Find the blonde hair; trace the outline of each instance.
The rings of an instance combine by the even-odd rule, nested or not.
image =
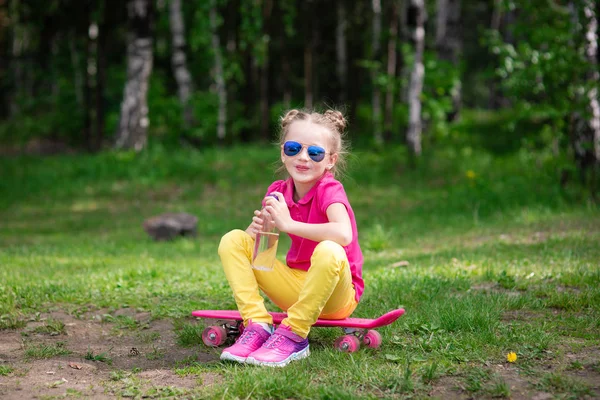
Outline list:
[[[317,112],[313,110],[304,110],[292,109],[285,114],[281,119],[281,127],[278,140],[279,146],[282,146],[285,142],[289,127],[294,122],[300,120],[308,121],[326,127],[330,134],[330,150],[331,154],[337,154],[337,161],[330,171],[334,176],[343,174],[346,168],[347,161],[346,156],[349,152],[348,144],[345,140],[347,121],[343,114],[339,111],[330,109],[322,113]],[[285,171],[283,164],[277,171]]]

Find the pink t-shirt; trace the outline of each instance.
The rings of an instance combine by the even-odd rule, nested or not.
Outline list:
[[[342,184],[334,178],[328,171],[311,189],[305,196],[296,203],[293,199],[294,189],[294,184],[291,178],[275,181],[268,188],[267,195],[275,191],[283,193],[292,219],[300,222],[317,224],[328,222],[326,211],[329,206],[334,203],[342,203],[346,208],[350,218],[352,229],[352,242],[344,248],[349,262],[356,295],[356,301],[358,302],[364,290],[364,283],[362,276],[363,255],[358,242],[358,235],[355,217]],[[307,271],[310,267],[310,259],[318,242],[288,234],[291,239],[291,247],[287,254],[286,261],[288,267]]]

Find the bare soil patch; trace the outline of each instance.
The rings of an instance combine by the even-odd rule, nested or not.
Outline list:
[[[77,396],[100,398],[112,398],[116,396],[159,397],[175,394],[189,394],[205,385],[211,385],[219,380],[218,375],[208,373],[201,376],[182,376],[175,373],[176,369],[195,362],[208,363],[218,361],[218,355],[203,346],[185,347],[178,345],[173,325],[169,320],[151,320],[149,314],[123,309],[109,315],[115,318],[106,323],[107,315],[99,311],[77,318],[63,312],[56,312],[40,315],[39,319],[28,322],[26,327],[16,330],[0,330],[0,365],[13,371],[0,378],[0,399],[24,399],[46,397]],[[69,350],[70,354],[38,358],[40,349],[57,349]],[[58,334],[54,332],[48,333],[44,327],[59,320],[65,328]],[[124,328],[119,316],[127,317],[124,321],[136,324],[134,328]]]

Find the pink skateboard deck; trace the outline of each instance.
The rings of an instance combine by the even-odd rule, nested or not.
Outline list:
[[[404,314],[404,309],[395,309],[375,319],[355,318],[350,318],[339,320],[318,319],[313,326],[318,327],[335,327],[365,329],[373,329],[389,325],[395,321]],[[234,310],[200,310],[191,312],[194,317],[223,320],[243,321],[239,312]],[[275,312],[270,312],[273,318],[273,324],[279,324],[287,317],[287,313]]]
[[[355,318],[348,318],[340,320],[318,319],[313,327],[336,327],[345,328],[346,334],[337,339],[335,343],[335,347],[346,352],[353,352],[358,350],[361,342],[365,345],[372,348],[378,348],[382,342],[381,334],[373,329],[389,325],[391,324],[404,314],[404,309],[395,309],[375,319]],[[205,319],[210,319],[220,321],[232,321],[236,323],[230,324],[226,322],[219,325],[210,326],[205,329],[202,335],[203,342],[208,346],[215,347],[222,345],[230,336],[234,338],[240,335],[243,331],[242,317],[238,311],[230,310],[198,310],[192,312],[192,316]],[[287,313],[275,312],[270,312],[274,324],[279,324],[287,317]]]

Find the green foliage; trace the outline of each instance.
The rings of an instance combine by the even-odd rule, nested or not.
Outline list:
[[[390,231],[385,229],[381,224],[374,224],[365,234],[361,235],[361,239],[362,247],[368,250],[379,251],[385,250],[390,247],[392,235]]]
[[[585,94],[592,89],[593,83],[586,80],[586,75],[593,67],[585,58],[583,48],[584,29],[587,19],[582,13],[580,1],[574,3],[573,13],[568,8],[559,6],[549,7],[547,0],[503,2],[507,10],[518,8],[515,21],[510,28],[514,36],[513,41],[506,41],[498,31],[490,31],[485,40],[491,52],[497,56],[498,62],[496,73],[500,80],[503,92],[513,103],[518,113],[517,118],[512,121],[513,126],[524,120],[538,120],[537,136],[520,141],[526,150],[535,147],[547,149],[551,156],[565,158],[570,154],[568,138],[571,129],[568,125],[570,116],[575,112],[588,116]]]

